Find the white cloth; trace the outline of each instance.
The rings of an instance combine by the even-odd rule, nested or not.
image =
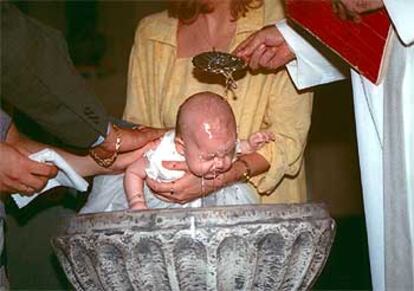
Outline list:
[[[87,190],[89,184],[79,175],[76,172],[60,155],[51,149],[46,148],[42,150],[29,156],[29,158],[35,161],[46,163],[51,163],[57,166],[59,169],[57,176],[49,180],[45,187],[40,191],[31,196],[24,196],[17,193],[12,195],[12,197],[16,203],[19,208],[24,207],[40,194],[50,189],[55,187],[62,186],[74,188],[79,191],[83,192]]]
[[[185,161],[185,157],[177,152],[174,139],[175,139],[175,130],[170,130],[165,134],[157,147],[153,151],[152,149],[145,153],[148,160],[148,166],[146,170],[148,177],[159,182],[169,182],[174,181],[184,176],[186,172],[179,170],[174,170],[166,169],[162,164],[163,161]],[[149,208],[173,208],[180,207],[179,204],[169,203],[159,199],[151,192],[149,188],[145,187],[144,192],[146,202]],[[202,199],[198,199],[189,203],[181,205],[181,207],[202,207]]]
[[[174,130],[170,130],[164,135],[157,148],[148,150],[145,154],[148,160],[148,166],[146,170],[147,176],[152,179],[161,182],[168,182],[176,180],[184,176],[185,172],[183,171],[174,170],[166,169],[162,164],[163,161],[185,161],[185,157],[177,152],[176,147],[174,142],[175,136]]]
[[[413,261],[414,249],[414,144],[414,46],[414,1],[398,0],[383,0],[398,36],[392,35],[389,66],[385,74],[383,82],[376,86],[355,71],[351,73],[354,96],[354,102],[364,204],[368,236],[372,283],[374,290],[414,290],[414,265]],[[298,57],[286,67],[299,90],[319,84],[318,79],[322,82],[336,75],[335,69],[324,63],[322,55],[315,54],[315,49],[307,53],[303,38],[295,37],[295,33],[291,33],[285,38]],[[282,25],[282,35],[290,28]],[[318,76],[326,72],[326,78]]]
[[[144,189],[144,193],[147,204],[149,208],[178,208],[197,207],[219,205],[228,205],[255,204],[259,202],[251,186],[245,183],[238,183],[222,188],[212,193],[207,196],[185,204],[170,203],[157,198],[145,184]],[[113,175],[99,176],[94,179],[94,185],[87,202],[79,213],[90,213],[114,211],[123,210],[128,208],[128,204],[126,199],[126,195],[124,191],[123,182],[124,175]],[[148,157],[149,166],[146,170],[147,175],[153,179],[162,182],[169,182],[180,178],[186,173],[183,171],[174,171],[167,169],[162,166],[162,161],[184,161],[184,157],[177,152],[174,141],[175,136],[174,131],[170,131],[165,134],[157,148],[144,154]]]

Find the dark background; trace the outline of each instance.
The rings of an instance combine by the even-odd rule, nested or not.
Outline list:
[[[324,201],[337,222],[337,233],[330,257],[324,270],[314,289],[335,290],[343,289],[364,290],[371,289],[368,255],[357,154],[351,87],[349,80],[316,88],[311,128],[306,155],[306,166],[310,201]],[[66,37],[73,61],[112,115],[120,117],[125,103],[126,79],[129,52],[132,45],[136,25],[143,16],[166,8],[166,1],[107,1],[89,0],[87,1],[14,1],[21,10],[44,23],[62,31]],[[12,289],[71,289],[50,246],[50,237],[57,232],[63,220],[72,215],[81,207],[85,199],[85,194],[80,195],[64,189],[58,189],[49,194],[39,198],[23,210],[18,210],[10,200],[7,205],[8,216],[7,221],[6,245],[9,276]],[[31,130],[31,123],[25,126]]]

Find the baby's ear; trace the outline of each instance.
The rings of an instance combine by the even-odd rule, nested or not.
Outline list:
[[[181,137],[175,137],[175,141],[176,149],[179,154],[184,155],[185,144]]]

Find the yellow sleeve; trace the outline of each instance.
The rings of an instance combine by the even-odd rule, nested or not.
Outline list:
[[[144,32],[143,26],[145,25],[141,22],[138,26],[135,36],[134,43],[130,54],[127,84],[127,94],[126,103],[123,115],[124,119],[131,122],[142,125],[150,125],[151,121],[149,116],[149,112],[148,95],[149,90],[147,77],[149,72],[146,72],[146,67],[144,62],[146,53]]]
[[[311,115],[313,99],[313,93],[309,92],[298,93],[285,70],[277,73],[273,82],[266,113],[264,121],[264,125],[275,134],[276,141],[268,144],[258,151],[270,164],[270,169],[264,174],[256,178],[256,182],[260,193],[271,193],[285,175],[289,176],[293,176],[297,175],[302,164],[303,156],[311,120]]]

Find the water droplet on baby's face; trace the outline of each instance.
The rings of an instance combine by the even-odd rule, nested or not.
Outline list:
[[[208,139],[212,139],[213,138],[212,129],[210,124],[206,122],[205,122],[201,125],[203,125],[203,129],[204,131],[207,135]]]

